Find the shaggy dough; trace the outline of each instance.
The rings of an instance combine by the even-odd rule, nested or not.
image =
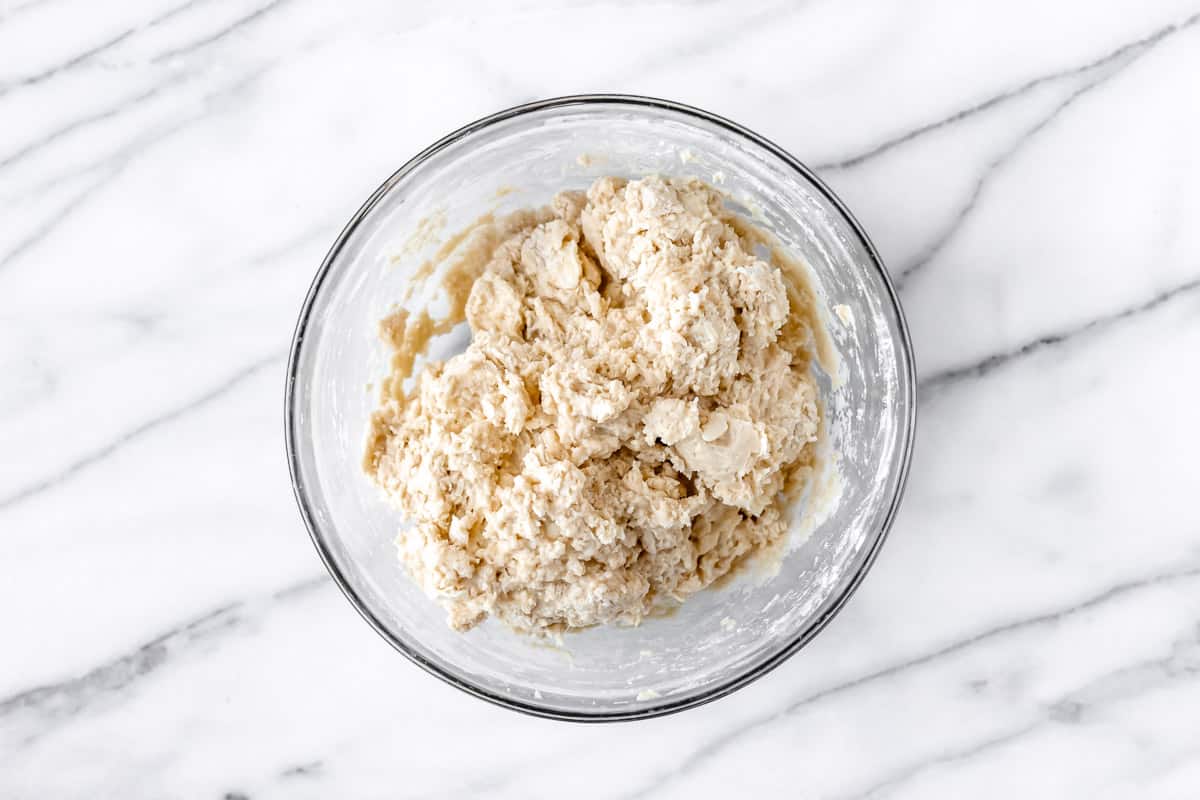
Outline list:
[[[802,279],[757,256],[755,232],[727,211],[719,192],[698,181],[652,177],[633,181],[604,177],[583,192],[562,192],[549,208],[482,222],[467,237],[466,254],[446,277],[452,312],[441,321],[399,310],[382,323],[383,336],[397,349],[382,406],[374,415],[365,463],[368,473],[412,523],[397,539],[401,559],[417,582],[446,605],[453,628],[468,629],[491,614],[519,630],[546,633],[607,623],[634,624],[713,583],[748,558],[782,542],[789,493],[810,474],[821,423],[818,396],[809,368],[815,349],[812,294]],[[403,387],[425,342],[465,318],[473,336],[465,352],[425,366],[408,392]]]

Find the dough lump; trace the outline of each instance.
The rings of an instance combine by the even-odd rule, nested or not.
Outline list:
[[[725,209],[720,193],[698,180],[651,177],[632,181],[602,177],[584,192],[563,192],[545,210],[525,211],[491,224],[474,241],[475,260],[448,277],[447,288],[459,287],[448,324],[466,318],[472,338],[465,352],[424,366],[407,392],[400,387],[413,365],[412,347],[435,331],[430,317],[400,310],[381,327],[398,352],[382,405],[374,415],[365,462],[367,472],[411,523],[397,540],[401,560],[417,583],[446,606],[452,627],[466,630],[491,615],[519,630],[546,633],[610,623],[632,625],[708,586],[746,560],[779,544],[786,533],[788,493],[810,472],[820,429],[818,394],[809,369],[813,357],[812,296],[802,278],[757,255],[752,229]]]

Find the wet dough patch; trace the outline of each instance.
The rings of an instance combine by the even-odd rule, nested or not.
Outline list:
[[[787,504],[811,475],[821,424],[818,393],[809,370],[821,343],[812,291],[801,274],[755,255],[761,238],[724,208],[721,194],[699,181],[652,177],[634,181],[603,177],[586,192],[563,192],[545,209],[484,220],[455,241],[462,251],[444,279],[451,311],[443,320],[402,309],[383,321],[382,333],[396,351],[380,409],[374,414],[365,463],[367,472],[412,523],[397,539],[401,560],[416,581],[447,608],[451,625],[465,630],[491,615],[520,630],[546,633],[607,623],[635,624],[719,580],[748,558],[778,546],[788,528]],[[466,352],[424,366],[410,390],[403,389],[429,339],[466,320],[473,336]]]

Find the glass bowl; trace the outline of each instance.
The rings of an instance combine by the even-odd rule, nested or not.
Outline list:
[[[774,144],[734,123],[695,108],[644,97],[596,95],[558,98],[515,107],[470,124],[430,146],[387,179],[350,220],[321,265],[303,306],[294,336],[286,388],[286,444],[295,495],[320,557],[347,598],[374,629],[415,664],[465,691],[503,706],[546,717],[584,721],[646,718],[680,711],[728,694],[774,668],[812,639],[837,612],[866,574],[898,509],[910,457],[915,415],[914,371],[909,338],[898,300],[879,256],[847,209],[807,168]],[[822,472],[794,515],[788,546],[771,577],[760,568],[692,596],[674,613],[629,629],[604,627],[566,634],[557,644],[522,636],[491,620],[463,634],[449,629],[443,608],[414,585],[398,561],[393,542],[403,521],[361,470],[367,423],[389,360],[375,325],[401,296],[417,269],[438,247],[433,228],[452,235],[483,214],[544,204],[562,188],[584,188],[596,177],[612,174],[633,177],[656,174],[700,177],[728,191],[731,204],[809,265],[839,365],[833,375],[818,371],[829,445]],[[443,358],[466,347],[466,334],[437,339],[429,357]],[[417,297],[436,306],[436,295]]]

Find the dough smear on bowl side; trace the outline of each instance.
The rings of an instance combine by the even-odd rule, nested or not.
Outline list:
[[[459,258],[444,280],[452,305],[445,319],[400,309],[381,322],[382,334],[395,350],[391,374],[372,422],[364,468],[410,522],[397,541],[401,559],[413,579],[448,608],[450,625],[464,631],[491,615],[518,630],[545,634],[609,623],[633,625],[719,580],[745,561],[780,545],[788,527],[788,504],[812,473],[822,424],[818,392],[810,370],[821,338],[813,293],[798,270],[785,270],[755,253],[762,241],[726,209],[720,192],[697,180],[651,177],[632,181],[602,177],[585,192],[562,192],[548,207],[483,221],[463,241]],[[405,383],[428,340],[466,320],[472,337],[466,352],[425,364],[406,392]]]

